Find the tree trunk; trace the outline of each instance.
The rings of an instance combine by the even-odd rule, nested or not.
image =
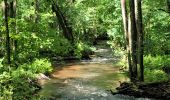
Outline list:
[[[129,13],[128,22],[128,31],[129,35],[128,33],[129,37],[128,35],[129,43],[129,55],[128,55],[130,58],[129,57],[130,61],[129,71],[130,75],[130,80],[133,81],[133,72],[132,67],[133,69],[132,64],[132,49],[131,51],[132,45],[132,41],[131,34],[132,36],[131,31],[131,24],[130,15]]]
[[[6,50],[7,54],[6,52],[7,56],[7,64],[10,65],[11,64],[10,55],[10,41],[9,32],[8,19],[8,8],[9,8],[7,0],[4,0],[5,6],[5,20],[6,34]]]
[[[131,60],[130,52],[129,41],[128,27],[128,18],[127,11],[126,0],[121,0],[121,4],[122,14],[123,21],[124,31],[125,43],[126,47],[127,59],[128,66],[130,75],[130,77],[132,77],[132,73]]]
[[[131,44],[130,48],[131,46],[130,50],[131,48],[132,62],[132,70],[133,74],[132,77],[132,81],[135,82],[137,78],[137,31],[136,26],[135,15],[135,11],[134,0],[129,0],[130,12],[130,22],[131,22],[130,26],[131,38],[130,36],[131,40]]]
[[[8,4],[11,6],[9,6],[10,18],[14,18],[14,10],[13,3],[15,2],[12,1]]]
[[[140,72],[139,80],[142,81],[144,81],[144,73],[143,58],[143,32],[142,17],[142,11],[141,4],[141,0],[135,0],[135,10],[136,20],[136,24],[138,36],[138,61]]]
[[[124,28],[125,40],[127,41],[125,41],[127,45],[128,41],[128,19],[126,5],[126,0],[121,0],[121,1],[122,15]]]
[[[170,12],[170,0],[167,0],[167,10],[169,14]]]
[[[36,15],[35,19],[35,23],[38,23],[40,18],[39,12],[39,8],[40,2],[39,0],[35,0],[35,15]]]
[[[70,26],[69,26],[67,21],[60,9],[58,5],[59,4],[56,4],[53,0],[53,3],[52,8],[56,15],[59,23],[59,25],[61,28],[66,39],[67,38],[70,42],[71,41],[72,44],[74,40],[73,36],[72,29]]]
[[[9,5],[10,9],[9,7],[10,17],[12,19],[14,19],[14,21],[12,21],[11,26],[12,24],[11,28],[12,26],[12,31],[16,34],[17,33],[16,22],[16,4],[17,0],[14,0],[10,2],[10,7]],[[13,43],[12,45],[13,49],[12,47],[13,51],[13,59],[14,61],[17,60],[17,41],[14,37],[14,39],[11,39],[12,44]]]

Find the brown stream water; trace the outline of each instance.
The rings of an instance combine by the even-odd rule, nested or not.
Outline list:
[[[120,57],[113,56],[112,53],[112,49],[110,49],[108,45],[107,46],[105,41],[97,45],[96,47],[95,56],[94,54],[91,60],[73,61],[69,61],[69,63],[66,63],[62,65],[56,65],[56,67],[54,71],[51,75],[51,80],[44,80],[42,83],[43,88],[40,94],[42,96],[42,100],[136,100],[137,98],[132,97],[128,96],[118,95],[112,95],[108,90],[112,89],[114,91],[116,87],[118,87],[120,83],[121,82],[125,81],[129,81],[129,80],[125,73],[120,71],[118,66],[116,66],[116,62],[118,62],[119,58]],[[148,99],[142,98],[138,98],[138,99],[143,100],[150,100]]]

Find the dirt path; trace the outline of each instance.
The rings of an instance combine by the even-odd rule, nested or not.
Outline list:
[[[73,62],[66,64],[65,65],[61,67],[57,67],[56,69],[51,75],[53,78],[51,80],[44,82],[46,83],[42,86],[44,87],[41,92],[42,98],[44,98],[44,100],[132,100],[136,98],[120,95],[114,95],[114,96],[108,91],[106,91],[110,89],[114,90],[119,84],[119,81],[128,81],[128,78],[123,74],[125,73],[120,72],[118,67],[113,64],[113,62],[117,62],[118,61],[118,57],[114,57],[113,58],[111,49],[103,43],[100,44],[96,46],[95,56],[94,54],[92,60],[84,60],[80,62]]]

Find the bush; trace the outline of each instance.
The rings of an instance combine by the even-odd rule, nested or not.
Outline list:
[[[148,55],[144,57],[144,68],[145,66],[144,70],[145,82],[156,82],[167,81],[169,78],[168,74],[163,71],[164,66],[165,67],[169,67],[170,69],[170,55],[166,55],[162,56],[159,55],[155,56]],[[126,68],[126,66],[127,62],[126,62],[125,58],[121,60],[118,64],[120,66],[122,66],[122,69]]]
[[[0,100],[12,100],[13,88],[13,87],[11,83],[11,75],[7,72],[2,72],[4,73],[0,73]]]
[[[35,80],[34,76],[36,75],[30,71],[27,71],[21,68],[18,69],[12,72],[12,78],[11,82],[12,81],[11,85],[13,86],[13,94],[12,96],[14,100],[22,100],[29,99],[29,100],[38,97],[35,95],[37,90],[39,90],[39,89],[36,84],[36,83],[32,81]]]
[[[51,64],[48,59],[35,59],[32,63],[28,64],[27,63],[20,66],[22,67],[28,71],[31,71],[33,73],[37,73],[35,74],[42,73],[48,73],[52,71],[52,69]]]
[[[28,99],[29,100],[34,100],[32,99],[37,98],[40,96],[36,95],[36,91],[39,90],[39,89],[36,84],[36,83],[33,82],[34,78],[34,74],[30,72],[26,71],[25,70],[20,68],[21,69],[14,70],[16,71],[8,72],[3,72],[0,76],[0,88],[1,86],[0,93],[0,100],[24,100]]]
[[[166,67],[164,66],[170,67],[170,56],[169,55],[159,56],[160,55],[155,56],[147,55],[149,56],[145,56],[144,59],[144,64],[145,68],[152,69],[162,69],[162,67]]]
[[[170,78],[168,76],[164,71],[155,69],[153,70],[145,69],[145,74],[144,72],[145,76],[145,82],[151,82],[152,83],[153,82],[157,82],[166,81]]]
[[[50,63],[48,59],[37,59],[31,63],[27,64],[20,65],[17,69],[11,69],[11,71],[5,71],[1,69],[6,68],[5,66],[0,65],[0,88],[1,86],[0,93],[0,100],[37,100],[39,98],[39,94],[38,96],[37,93],[40,88],[37,84],[35,80],[35,76],[39,73],[48,73],[52,71],[52,68]]]
[[[145,73],[144,72],[145,77],[145,81],[148,82],[154,82],[167,81],[169,79],[167,73],[166,73],[162,70],[164,66],[165,67],[170,67],[170,57],[169,55],[159,56],[160,55],[155,56],[147,55],[149,56],[145,56],[144,59]]]
[[[84,58],[88,58],[89,56],[90,55],[94,53],[92,52],[94,52],[96,48],[91,46],[86,43],[83,43],[81,42],[76,44],[76,48],[74,52],[77,57],[82,58],[83,57]]]

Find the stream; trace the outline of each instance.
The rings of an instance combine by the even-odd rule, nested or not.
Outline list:
[[[111,90],[116,91],[115,88],[119,86],[120,82],[129,81],[129,79],[124,72],[120,71],[118,66],[115,65],[119,61],[120,57],[112,55],[113,53],[112,49],[107,45],[106,41],[104,41],[99,43],[94,47],[96,47],[95,54],[91,55],[91,59],[89,60],[74,61],[70,61],[60,65],[56,64],[55,69],[53,73],[51,73],[51,79],[49,80],[41,80],[41,83],[43,88],[40,92],[41,98],[41,100],[150,100],[152,99],[144,98],[136,98],[131,96],[119,95],[112,95],[110,91],[108,90],[113,89]]]

